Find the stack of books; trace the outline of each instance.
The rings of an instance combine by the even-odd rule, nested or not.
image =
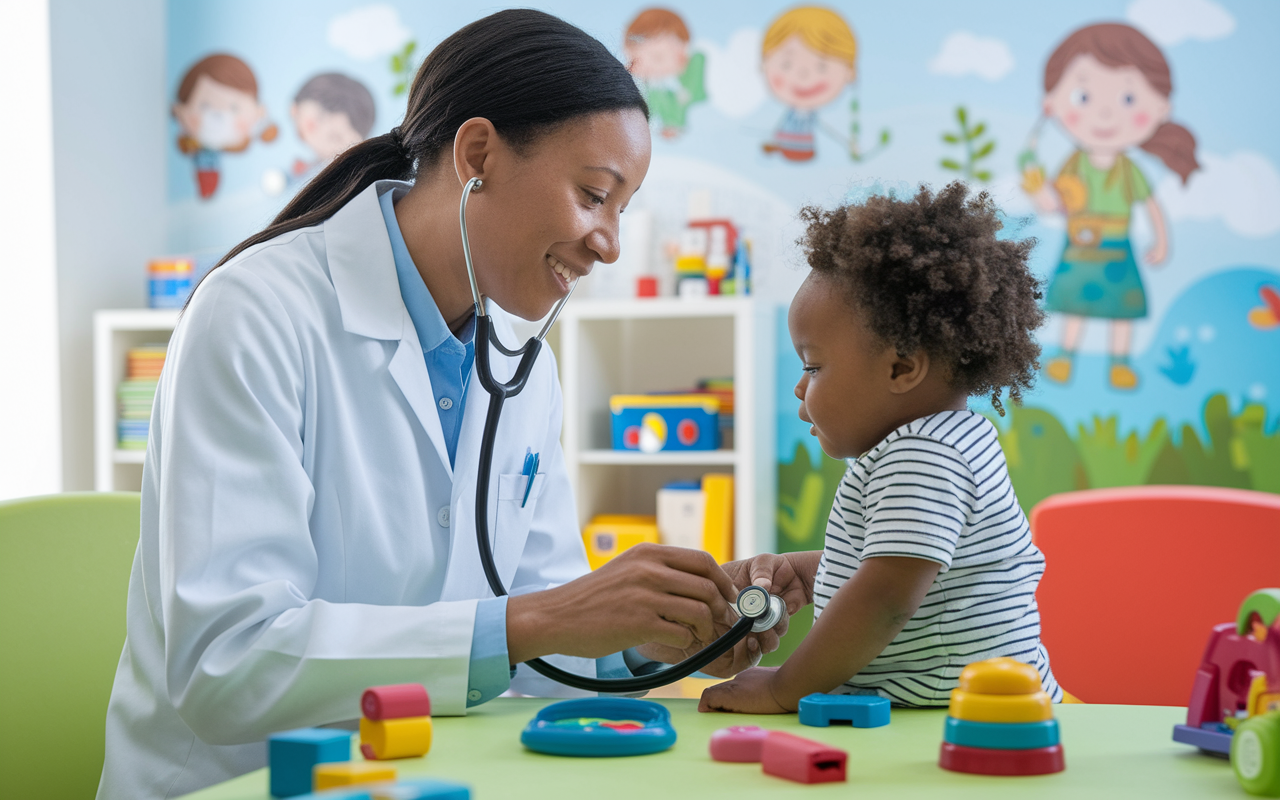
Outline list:
[[[125,450],[145,450],[149,428],[149,421],[159,376],[164,363],[166,349],[165,345],[146,345],[128,350],[127,359],[126,378],[118,385],[118,448]]]

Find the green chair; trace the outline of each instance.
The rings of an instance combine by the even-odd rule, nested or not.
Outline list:
[[[92,798],[96,792],[103,764],[106,708],[126,633],[126,600],[131,564],[139,540],[140,496],[136,493],[69,493],[0,503],[0,797]]]

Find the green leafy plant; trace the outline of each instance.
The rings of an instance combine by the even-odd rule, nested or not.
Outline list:
[[[991,181],[992,172],[979,164],[990,157],[996,146],[995,140],[989,137],[982,139],[987,132],[987,125],[983,122],[976,122],[971,128],[968,111],[962,104],[956,107],[955,118],[959,126],[959,132],[945,132],[940,136],[945,144],[963,146],[964,150],[964,162],[945,156],[939,164],[945,169],[961,173],[964,178],[984,182]]]
[[[408,93],[412,83],[417,67],[414,57],[417,46],[416,40],[408,40],[400,51],[391,55],[390,62],[391,71],[396,81],[392,90],[392,96],[399,97]]]
[[[890,144],[891,136],[890,131],[886,128],[882,128],[877,137],[876,143],[870,150],[862,151],[860,143],[861,139],[860,110],[859,100],[855,97],[851,100],[850,105],[851,120],[849,142],[849,150],[851,159],[856,162],[863,162],[873,157]]]
[[[826,523],[835,498],[836,491],[847,467],[845,462],[829,458],[819,450],[816,464],[810,457],[807,447],[802,443],[797,445],[791,463],[779,463],[778,478],[778,495],[776,519],[778,534],[778,551],[785,552],[822,549],[825,539]]]
[[[1091,486],[1098,487],[1131,486],[1144,484],[1169,435],[1166,422],[1162,419],[1157,420],[1145,437],[1132,430],[1127,437],[1121,438],[1117,435],[1118,422],[1115,416],[1104,419],[1095,416],[1091,431],[1083,425],[1078,426],[1077,448]]]

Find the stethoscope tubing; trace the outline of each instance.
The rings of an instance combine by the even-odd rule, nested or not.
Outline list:
[[[471,178],[465,186],[462,195],[459,214],[464,256],[475,305],[476,372],[481,384],[490,397],[481,443],[476,483],[475,524],[480,561],[491,591],[499,598],[508,594],[498,573],[494,559],[488,521],[489,488],[493,469],[493,456],[502,409],[507,399],[514,397],[524,389],[546,334],[571,295],[575,284],[571,284],[569,293],[559,301],[541,332],[517,350],[510,350],[502,345],[493,326],[492,317],[486,313],[474,269],[466,223],[467,198],[483,184],[479,178]],[[636,693],[655,689],[686,677],[708,665],[730,650],[749,633],[763,613],[753,616],[743,615],[728,631],[702,650],[678,663],[647,675],[618,679],[590,678],[565,671],[539,658],[526,661],[530,668],[550,679],[580,690],[608,693]],[[512,378],[504,383],[494,378],[489,348],[485,345],[490,343],[504,355],[521,357]],[[527,479],[536,480],[536,474]]]

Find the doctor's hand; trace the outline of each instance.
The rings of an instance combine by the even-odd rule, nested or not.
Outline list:
[[[784,618],[775,628],[759,633],[750,633],[740,641],[729,651],[700,670],[703,673],[717,677],[731,677],[748,668],[756,665],[764,654],[777,649],[780,637],[786,630],[788,621]],[[636,648],[637,652],[647,658],[671,664],[677,663],[697,653],[712,643],[713,639],[696,642],[687,648],[677,648],[656,643],[649,643]],[[740,619],[736,613],[730,610],[727,615],[716,623],[715,639],[726,632]]]
[[[595,571],[554,589],[509,598],[507,608],[508,656],[512,664],[554,653],[595,658],[647,643],[679,650],[698,648],[714,639],[718,628],[735,613],[728,606],[737,597],[737,586],[708,553],[691,549],[642,543],[628,550]]]

